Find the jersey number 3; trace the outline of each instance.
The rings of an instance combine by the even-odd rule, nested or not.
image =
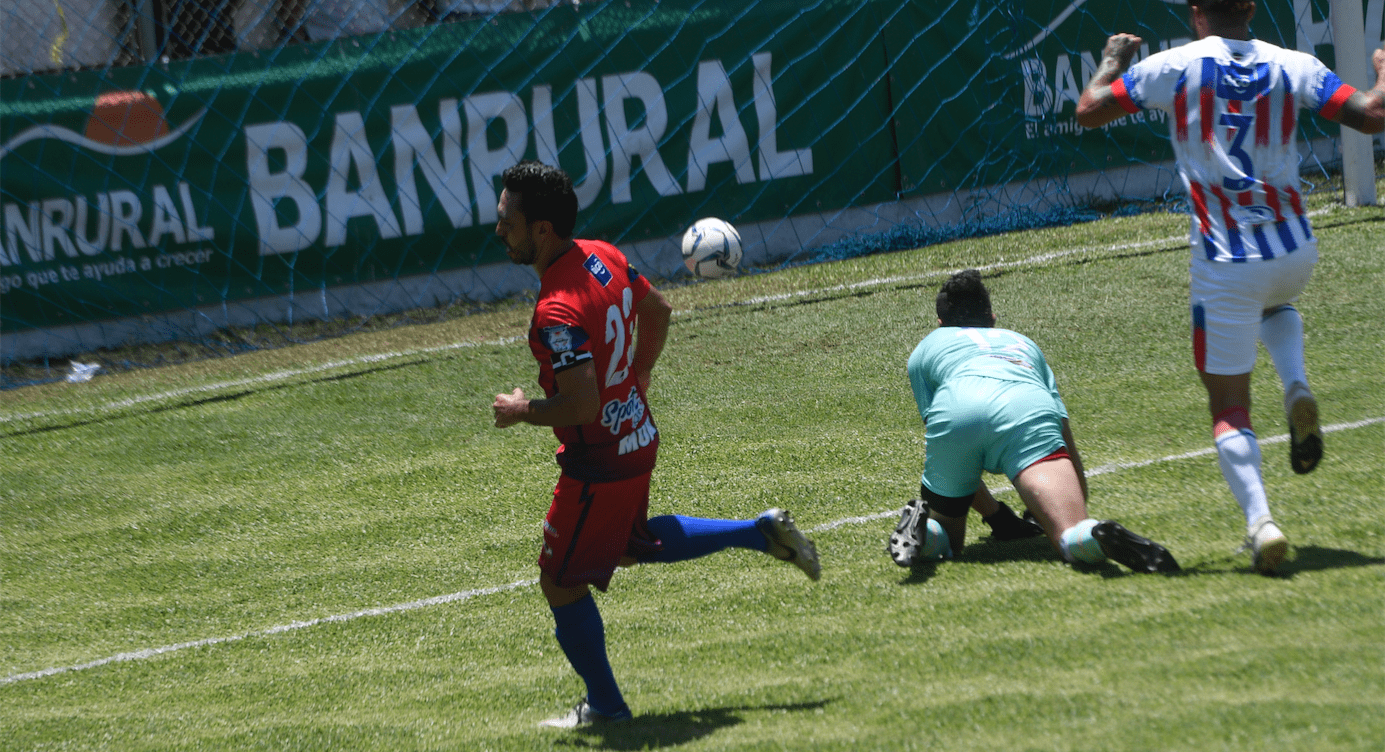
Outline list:
[[[1240,178],[1224,177],[1222,183],[1227,190],[1239,192],[1249,189],[1256,183],[1254,167],[1251,157],[1244,149],[1244,143],[1251,130],[1253,116],[1247,114],[1231,113],[1223,113],[1218,122],[1234,130],[1233,140],[1228,149],[1228,155],[1239,163],[1244,177]]]

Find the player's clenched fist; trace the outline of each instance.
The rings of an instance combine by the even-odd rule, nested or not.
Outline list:
[[[493,404],[493,409],[495,420],[494,427],[505,428],[521,421],[523,413],[527,409],[528,403],[521,388],[516,388],[511,394],[498,394]]]
[[[1109,38],[1103,50],[1103,62],[1109,60],[1117,64],[1120,70],[1127,69],[1130,65],[1134,55],[1143,43],[1142,38],[1128,33],[1118,33]]]

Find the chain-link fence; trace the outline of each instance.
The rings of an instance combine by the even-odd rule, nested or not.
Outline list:
[[[131,65],[154,60],[176,60],[248,50],[264,50],[295,42],[315,42],[510,12],[541,10],[560,0],[8,0],[0,6],[0,77],[12,77],[65,70]]]

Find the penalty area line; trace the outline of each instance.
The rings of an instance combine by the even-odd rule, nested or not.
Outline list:
[[[1214,446],[1190,452],[1153,459],[1133,462],[1109,463],[1086,471],[1087,478],[1128,470],[1136,469],[1164,463],[1181,461],[1215,454],[1217,448]],[[892,509],[868,515],[841,519],[811,528],[807,532],[814,533],[823,532],[851,524],[857,524],[895,517],[900,514],[900,509]],[[1385,422],[1385,417],[1377,417],[1358,421],[1321,426],[1324,434],[1365,427]],[[1262,446],[1283,443],[1289,441],[1289,434],[1281,434],[1276,436],[1259,439],[1258,443]],[[1015,490],[1012,486],[1007,485],[989,489],[993,495]]]
[[[470,590],[388,606],[373,608],[286,624],[224,637],[215,637],[123,653],[85,663],[11,675],[0,679],[0,686],[72,672],[96,668],[114,663],[146,659],[186,649],[218,645],[290,632],[323,624],[347,622],[364,617],[386,615],[467,600],[481,596],[503,593],[535,585],[538,579],[527,579],[504,585]],[[1215,447],[1146,461],[1106,464],[1089,471],[1089,477],[1215,454]],[[862,524],[898,516],[899,510],[893,509],[868,515],[843,518],[808,529],[809,533],[821,533],[852,524]],[[1385,423],[1385,416],[1335,424],[1321,427],[1325,434]],[[1258,440],[1261,445],[1282,443],[1290,439],[1286,434]],[[991,489],[994,494],[1014,489],[1007,487]]]
[[[0,686],[26,680],[43,678],[73,671],[81,671],[119,662],[141,660],[186,649],[230,643],[257,637],[271,636],[329,623],[352,621],[358,618],[404,612],[426,607],[467,600],[475,597],[505,592],[537,584],[538,579],[529,579],[501,586],[477,589],[423,599],[395,605],[368,609],[303,621],[295,621],[291,623],[229,636],[208,638],[165,646],[122,653],[82,664],[50,668],[38,671],[11,675],[0,680]]]

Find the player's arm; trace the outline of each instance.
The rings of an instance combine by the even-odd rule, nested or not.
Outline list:
[[[524,396],[522,389],[517,388],[510,394],[497,395],[493,407],[496,427],[503,428],[522,422],[543,426],[565,426],[584,425],[595,420],[599,412],[600,396],[594,360],[588,359],[577,365],[566,369],[555,374],[557,393],[546,399],[530,400]]]
[[[637,379],[642,388],[648,387],[654,365],[662,352],[666,342],[672,310],[672,306],[657,289],[651,288],[645,296],[635,305],[636,319],[636,343],[632,366]]]
[[[1385,45],[1373,52],[1372,61],[1377,76],[1375,86],[1367,91],[1356,91],[1333,112],[1324,114],[1328,119],[1367,134],[1376,134],[1385,131]]]
[[[1081,486],[1084,503],[1088,498],[1088,487],[1083,464],[1079,454],[1068,418],[1063,418],[1061,425],[1062,434],[1068,453],[1076,471]]]
[[[1076,117],[1078,123],[1086,128],[1098,128],[1130,113],[1118,98],[1111,85],[1129,69],[1134,55],[1143,41],[1141,37],[1123,33],[1110,36],[1103,50],[1102,59],[1097,70],[1080,96]]]

